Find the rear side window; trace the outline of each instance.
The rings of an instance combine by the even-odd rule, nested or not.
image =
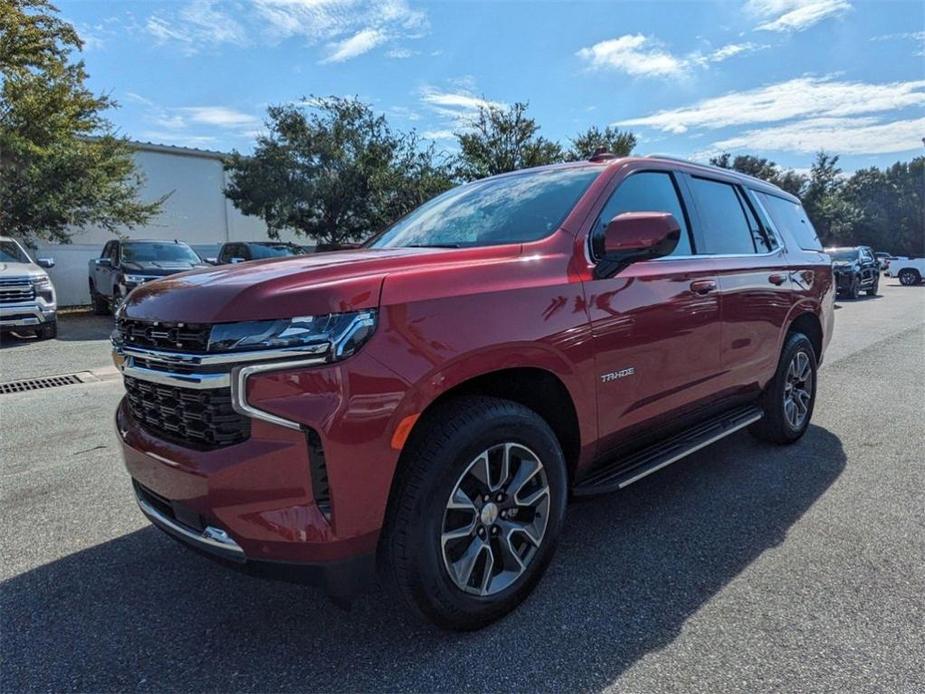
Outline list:
[[[698,252],[702,254],[754,254],[756,250],[754,245],[752,223],[742,200],[735,187],[727,183],[696,177],[691,177],[691,188],[703,228],[701,230],[702,240]]]
[[[823,248],[815,231],[802,206],[797,203],[760,191],[757,195],[771,217],[776,227],[783,232],[788,234],[795,240],[799,247],[805,250],[821,251]]]
[[[596,222],[592,231],[592,250],[594,257],[603,257],[604,229],[614,217],[627,212],[667,212],[673,215],[681,227],[681,237],[677,246],[672,255],[686,256],[692,253],[687,222],[673,178],[668,172],[638,172],[625,179],[609,198]]]

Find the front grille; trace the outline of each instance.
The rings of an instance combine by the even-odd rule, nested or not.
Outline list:
[[[6,304],[32,301],[35,297],[35,293],[33,285],[29,277],[10,277],[0,279],[0,304]]]
[[[128,346],[169,351],[179,351],[193,353],[205,353],[208,347],[211,325],[207,324],[196,324],[177,322],[153,322],[125,319],[119,321],[118,328],[123,344]]]
[[[164,439],[189,447],[208,450],[236,444],[246,440],[250,434],[250,419],[239,414],[233,410],[230,388],[207,389],[199,390],[159,384],[126,376],[124,380],[129,408],[133,417],[149,432]]]

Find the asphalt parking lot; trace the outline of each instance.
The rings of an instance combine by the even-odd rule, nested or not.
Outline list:
[[[744,433],[731,437],[617,494],[571,505],[560,551],[536,593],[510,617],[478,633],[452,635],[413,621],[380,589],[359,600],[345,613],[312,588],[263,581],[231,573],[183,549],[147,524],[136,508],[117,450],[111,417],[122,390],[118,379],[0,396],[0,515],[3,531],[0,597],[2,624],[0,690],[359,691],[610,690],[636,692],[818,691],[925,692],[925,286],[906,288],[885,279],[879,297],[839,303],[834,339],[821,374],[814,424],[802,442],[786,449],[760,444]],[[107,319],[74,319],[54,342],[4,341],[0,359],[2,381],[107,367]]]

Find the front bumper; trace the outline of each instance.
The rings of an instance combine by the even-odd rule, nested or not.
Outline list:
[[[37,327],[56,320],[56,305],[33,301],[19,303],[8,303],[0,304],[0,327],[4,328],[21,327]]]
[[[250,433],[244,441],[211,449],[199,449],[165,437],[136,419],[125,398],[120,404],[115,417],[126,467],[133,480],[142,510],[155,525],[183,543],[212,558],[249,573],[323,584],[331,595],[350,593],[369,583],[398,453],[390,445],[396,407],[407,384],[378,362],[361,353],[342,362],[301,365],[296,361],[275,362],[275,370],[246,372],[247,366],[235,363],[226,373],[197,374],[160,372],[126,348],[122,368],[127,378],[145,379],[156,388],[160,379],[165,388],[188,388],[191,394],[219,388],[245,394],[243,400],[250,408]],[[325,468],[323,477],[317,474],[317,452],[322,452]]]
[[[843,272],[835,272],[834,274],[837,291],[841,292],[850,290],[853,281],[855,277],[855,273],[848,271]]]

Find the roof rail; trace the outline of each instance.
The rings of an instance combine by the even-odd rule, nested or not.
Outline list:
[[[752,175],[741,172],[731,168],[726,168],[707,163],[705,164],[689,160],[678,156],[657,154],[647,154],[644,158],[655,158],[681,162],[705,168],[712,169],[726,173],[730,173],[777,188],[779,187],[770,182]]]

